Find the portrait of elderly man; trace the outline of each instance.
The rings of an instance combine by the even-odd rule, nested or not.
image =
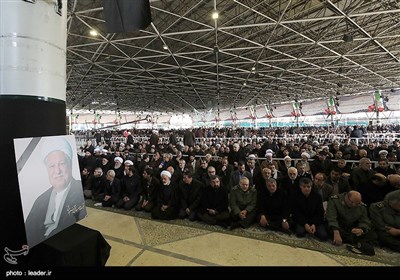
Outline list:
[[[73,178],[73,163],[77,169],[77,161],[70,143],[66,138],[74,136],[56,136],[52,137],[33,138],[33,140],[40,139],[38,150],[34,155],[39,156],[41,162],[45,165],[46,174],[40,174],[40,178],[46,178],[48,188],[41,194],[36,199],[33,203],[25,222],[25,226],[28,244],[31,248],[82,219],[87,215],[83,194],[81,181]],[[30,186],[19,186],[38,190],[34,184]],[[30,171],[35,173],[35,170]]]

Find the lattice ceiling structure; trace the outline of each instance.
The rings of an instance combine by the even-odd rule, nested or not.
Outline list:
[[[377,89],[390,90],[400,88],[400,2],[384,0],[371,1],[363,0],[328,1],[308,0],[239,0],[172,0],[150,1],[153,23],[144,30],[120,34],[108,34],[105,25],[101,0],[68,0],[67,83],[67,110],[90,109],[94,110],[166,112],[171,113],[200,111],[212,108],[228,109],[260,104],[278,104],[296,99],[303,100],[325,98],[329,96],[361,94]],[[100,33],[95,38],[88,33],[93,29]],[[213,19],[211,13],[216,10],[219,14],[218,19]]]

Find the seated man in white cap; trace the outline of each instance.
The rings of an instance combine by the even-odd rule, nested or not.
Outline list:
[[[121,180],[124,176],[124,166],[122,165],[123,161],[124,160],[120,157],[118,156],[114,158],[114,164],[112,168],[111,169],[115,171],[116,176],[115,177]]]
[[[306,172],[310,172],[311,171],[309,162],[308,161],[310,158],[310,154],[307,152],[302,152],[301,154],[301,158],[300,162],[302,162],[305,166],[305,170]]]
[[[65,138],[61,137],[53,137],[51,138],[43,138],[41,141],[43,159],[47,172],[48,179],[51,187],[48,189],[36,199],[25,222],[28,245],[32,247],[75,223],[87,215],[84,200],[81,181],[75,180],[72,176],[72,160],[73,156],[71,146]]]
[[[279,169],[280,170],[282,174],[287,174],[288,168],[293,167],[294,165],[294,160],[293,162],[290,156],[285,156],[283,159],[283,161],[280,161],[279,164],[280,164]]]
[[[159,190],[156,204],[152,211],[151,215],[153,219],[167,220],[176,219],[178,215],[178,205],[177,188],[171,181],[172,174],[168,171],[165,170],[160,173],[161,179],[161,186]]]
[[[269,149],[269,150],[266,151],[265,156],[266,159],[264,160],[267,161],[269,163],[271,163],[273,158],[273,151]]]
[[[384,150],[380,150],[378,153],[379,155],[379,159],[385,159],[387,157],[388,151],[383,149]]]
[[[129,160],[125,160],[124,165],[124,174],[125,176],[128,172],[129,167],[134,165],[133,161]]]

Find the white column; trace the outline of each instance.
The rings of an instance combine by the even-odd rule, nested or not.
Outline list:
[[[66,101],[66,26],[67,0],[62,1],[62,8],[61,13],[57,13],[57,0],[32,0],[28,1],[18,0],[0,0],[0,95],[28,96],[50,98]]]

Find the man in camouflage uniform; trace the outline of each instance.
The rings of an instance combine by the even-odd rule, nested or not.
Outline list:
[[[239,227],[248,228],[254,221],[256,217],[257,192],[254,186],[250,187],[249,180],[246,176],[239,180],[239,185],[234,186],[231,191],[230,196],[231,220],[232,218],[231,229]]]
[[[380,202],[372,203],[370,207],[370,214],[373,225],[378,235],[378,239],[381,244],[395,251],[400,252],[400,190],[396,190],[387,194],[384,199],[384,200]]]
[[[333,232],[333,244],[340,246],[344,242],[356,246],[348,246],[347,248],[355,253],[361,254],[362,253],[369,255],[374,255],[375,253],[372,244],[376,239],[376,233],[371,230],[371,223],[368,217],[366,205],[361,200],[361,194],[356,191],[351,191],[332,196],[328,202],[326,217],[330,231]]]

